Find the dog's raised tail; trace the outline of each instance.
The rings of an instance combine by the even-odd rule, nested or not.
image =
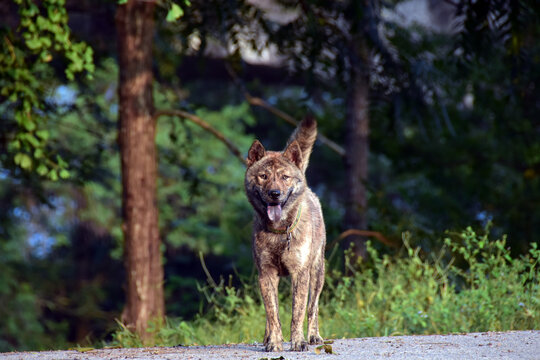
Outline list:
[[[309,162],[309,158],[312,151],[312,149],[317,137],[317,123],[314,117],[308,114],[301,122],[291,136],[287,142],[287,146],[296,139],[299,145],[302,152],[302,163],[301,170],[305,173]]]

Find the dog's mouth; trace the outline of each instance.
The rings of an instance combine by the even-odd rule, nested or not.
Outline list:
[[[286,204],[292,192],[292,187],[287,193],[287,194],[284,200],[280,202],[268,202],[264,201],[261,195],[259,193],[259,198],[260,196],[261,200],[266,207],[266,210],[268,218],[271,222],[279,222],[282,216],[282,210],[283,208]]]

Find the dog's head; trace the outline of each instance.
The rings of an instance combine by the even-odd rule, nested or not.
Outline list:
[[[246,160],[247,168],[245,179],[245,186],[249,201],[258,213],[267,220],[276,224],[286,217],[290,209],[305,189],[305,178],[302,169],[302,151],[297,141],[291,142],[283,152],[266,151],[259,141],[255,140],[250,149]]]

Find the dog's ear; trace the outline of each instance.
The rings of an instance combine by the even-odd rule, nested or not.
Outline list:
[[[246,160],[247,167],[249,167],[259,160],[265,156],[265,149],[263,145],[257,140],[255,140],[251,146],[248,152],[248,156]]]
[[[284,157],[293,163],[300,169],[302,169],[302,151],[297,141],[293,140],[287,147],[284,151],[283,154]]]

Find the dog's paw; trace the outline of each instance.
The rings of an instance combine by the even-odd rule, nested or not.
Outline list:
[[[265,345],[265,351],[270,352],[276,352],[283,351],[283,347],[282,342],[274,342],[268,341]]]
[[[299,341],[291,341],[291,351],[307,351],[308,349],[308,344],[305,340],[301,340]]]
[[[318,335],[311,335],[309,338],[309,343],[310,345],[323,344],[324,342],[323,338],[320,335],[316,334]]]

